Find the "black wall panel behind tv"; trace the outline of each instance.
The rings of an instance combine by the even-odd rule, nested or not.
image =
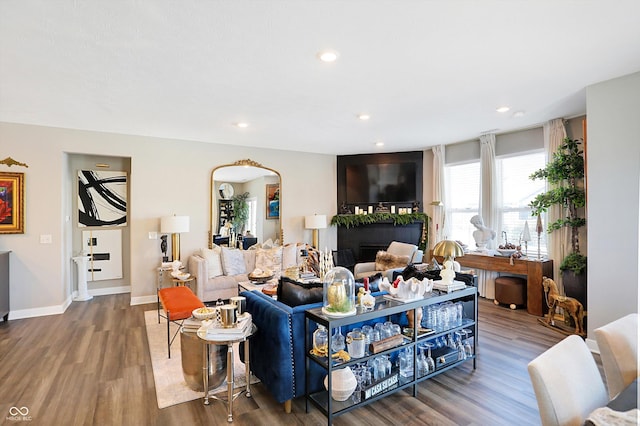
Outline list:
[[[395,203],[400,204],[418,202],[422,208],[423,156],[422,150],[412,152],[337,156],[338,205],[361,205],[382,203],[386,204]]]

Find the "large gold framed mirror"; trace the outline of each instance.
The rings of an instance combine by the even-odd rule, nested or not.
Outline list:
[[[211,173],[210,200],[210,216],[209,249],[214,244],[246,248],[255,243],[261,243],[269,239],[274,241],[279,240],[281,244],[283,240],[282,223],[282,205],[281,176],[277,171],[249,159],[244,159],[231,164],[222,165],[214,168]]]

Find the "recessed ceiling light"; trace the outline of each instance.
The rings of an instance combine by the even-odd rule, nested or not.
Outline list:
[[[506,106],[503,106],[496,109],[496,111],[500,113],[503,113],[509,111],[510,108]]]
[[[338,56],[339,56],[337,51],[331,50],[324,50],[319,52],[318,52],[317,56],[321,61],[329,63],[334,62],[337,60]]]
[[[375,144],[375,146],[380,147],[384,146],[384,142],[382,141],[377,141]]]
[[[370,119],[370,115],[366,114],[362,113],[364,114],[360,114],[356,117],[358,117],[358,119],[365,121]]]
[[[245,128],[249,127],[249,123],[245,122],[237,122],[232,124],[235,124],[233,125],[239,128]]]
[[[513,117],[517,118],[522,117],[526,114],[525,113],[524,111],[516,111],[515,113],[514,111]]]

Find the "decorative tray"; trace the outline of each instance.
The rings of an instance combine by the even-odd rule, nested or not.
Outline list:
[[[273,278],[275,276],[272,274],[268,276],[262,276],[248,275],[249,280],[255,283],[265,283]]]

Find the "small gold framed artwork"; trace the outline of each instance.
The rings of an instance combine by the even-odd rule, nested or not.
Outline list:
[[[5,234],[24,233],[24,173],[0,172],[0,234]]]

